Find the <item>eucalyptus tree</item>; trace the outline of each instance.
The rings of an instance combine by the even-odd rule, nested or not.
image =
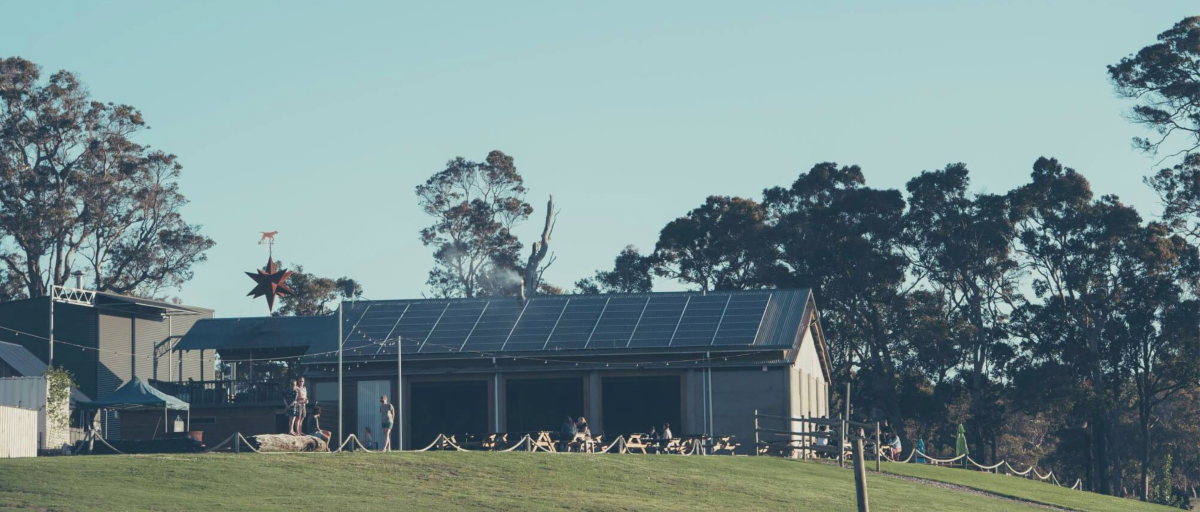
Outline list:
[[[517,295],[521,286],[519,255],[522,245],[512,230],[515,226],[529,217],[533,210],[525,200],[526,190],[523,179],[515,167],[513,158],[500,151],[491,151],[484,162],[475,162],[458,157],[447,162],[445,169],[435,174],[416,188],[419,204],[424,212],[433,219],[433,223],[420,231],[420,239],[425,246],[434,248],[435,265],[427,280],[435,295],[446,297],[471,297],[495,295]]]
[[[970,419],[967,423],[976,442],[995,449],[994,441],[1003,411],[1003,406],[992,391],[991,379],[1015,356],[1008,329],[1010,310],[1022,299],[1018,290],[1019,266],[1013,255],[1012,246],[1016,232],[1007,197],[987,194],[975,194],[970,191],[969,172],[964,164],[956,163],[939,170],[924,172],[907,183],[909,209],[904,217],[907,243],[913,254],[912,266],[946,295],[950,323],[960,322],[970,327],[970,335],[959,339],[963,365],[956,368],[970,395]],[[975,450],[985,458],[986,451]]]
[[[0,58],[0,214],[0,259],[9,285],[18,284],[29,297],[44,296],[53,285],[64,285],[72,273],[87,267],[94,290],[157,295],[162,288],[178,286],[192,277],[193,267],[206,260],[205,253],[215,243],[200,232],[200,227],[183,220],[181,210],[187,201],[177,186],[182,167],[176,156],[135,142],[134,136],[148,128],[140,111],[130,105],[99,102],[91,98],[84,84],[72,72],[58,71],[42,82],[40,67],[22,58]]]
[[[1123,371],[1119,315],[1129,304],[1130,291],[1135,285],[1128,272],[1120,271],[1135,264],[1136,252],[1129,245],[1143,228],[1139,214],[1113,196],[1094,198],[1087,179],[1053,159],[1041,158],[1034,164],[1031,182],[1010,193],[1015,218],[1019,219],[1017,249],[1024,267],[1031,272],[1033,298],[1023,309],[1024,330],[1041,334],[1023,346],[1035,361],[1071,372],[1079,399],[1078,408],[1089,437],[1089,484],[1095,492],[1110,493],[1110,469],[1120,470],[1112,461],[1113,426],[1119,419],[1118,405],[1127,391]]]
[[[881,410],[896,428],[906,446],[911,446],[905,429],[900,390],[901,373],[919,357],[910,341],[912,333],[902,325],[911,310],[909,301],[908,262],[903,252],[903,215],[905,203],[899,191],[869,188],[859,166],[841,166],[828,162],[817,164],[787,187],[775,187],[764,191],[764,203],[772,221],[771,242],[784,271],[774,273],[773,285],[781,287],[804,287],[813,289],[821,304],[823,329],[837,335],[829,337],[835,380],[859,384],[858,396],[867,398],[861,404]]]
[[[653,263],[649,257],[641,255],[637,248],[632,245],[628,245],[614,258],[614,265],[611,271],[596,271],[594,277],[581,279],[575,285],[578,292],[591,294],[606,293],[644,293],[652,291],[653,286],[652,279]]]
[[[777,269],[772,248],[767,242],[768,227],[766,209],[754,200],[737,197],[709,196],[703,205],[670,222],[662,229],[651,258],[654,270],[657,275],[693,285],[702,291],[757,288],[770,281],[770,274]]]

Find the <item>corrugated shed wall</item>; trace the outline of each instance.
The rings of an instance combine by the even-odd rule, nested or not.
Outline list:
[[[105,398],[123,384],[132,379],[134,370],[133,357],[134,348],[133,331],[134,322],[132,318],[103,314],[98,314],[98,335],[99,357],[97,385],[98,389],[96,398]],[[104,422],[106,439],[120,439],[120,423],[118,415],[109,410]]]
[[[55,340],[93,348],[97,348],[97,312],[92,308],[55,303]],[[98,371],[97,364],[98,360],[96,351],[59,343],[55,343],[55,365],[64,367],[72,373],[79,389],[89,397],[96,397]]]
[[[216,351],[210,350],[204,351],[175,351],[174,358],[176,367],[175,372],[175,380],[186,380],[190,378],[196,380],[211,380],[215,378],[214,361]],[[188,332],[194,323],[202,318],[212,318],[212,314],[203,315],[177,316],[172,319],[171,331],[174,336],[180,336]],[[177,342],[178,338],[173,342]]]
[[[36,410],[4,406],[0,406],[0,458],[31,457],[36,457],[38,445],[37,419],[38,415]]]
[[[154,356],[160,353],[159,347],[167,343],[168,333],[167,320],[153,320],[136,318],[134,326],[134,343],[138,356],[135,360],[135,375],[144,379],[156,379],[167,380],[167,362],[165,357],[160,361]],[[159,371],[160,367],[162,371],[160,378]]]

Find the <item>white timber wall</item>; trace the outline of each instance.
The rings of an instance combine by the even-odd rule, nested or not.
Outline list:
[[[0,405],[0,458],[36,457],[38,446],[38,411],[33,409],[27,409]]]
[[[799,390],[799,410],[793,410],[793,416],[822,417],[827,416],[828,386],[821,365],[821,361],[815,346],[816,341],[810,328],[806,331],[801,344],[800,353],[796,360],[795,367],[798,372]]]

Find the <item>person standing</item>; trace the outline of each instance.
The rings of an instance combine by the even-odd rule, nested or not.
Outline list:
[[[394,415],[394,408],[388,401],[387,394],[380,397],[380,415],[382,419],[383,451],[390,451],[391,445],[390,431],[393,427]]]
[[[296,407],[298,395],[298,391],[297,380],[290,380],[290,388],[285,391],[284,399],[285,407],[285,413],[288,418],[289,424],[289,434],[294,436],[299,434],[297,430],[296,419]]]
[[[304,428],[304,424],[307,414],[307,391],[305,383],[305,379],[302,375],[298,380],[296,400],[297,410],[295,435],[303,435]]]

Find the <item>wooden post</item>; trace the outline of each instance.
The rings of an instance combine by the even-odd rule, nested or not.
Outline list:
[[[862,430],[860,429],[859,434],[855,439],[853,443],[853,459],[857,504],[858,512],[868,512],[869,508],[865,466],[863,454]]]
[[[845,418],[841,418],[840,425],[839,438],[837,442],[838,457],[839,467],[844,468],[844,452],[847,430],[847,426]]]
[[[759,425],[758,412],[757,408],[754,412],[755,443],[754,448],[756,457],[759,453]]]
[[[875,424],[875,451],[876,473],[880,472],[880,453],[882,447],[880,443],[880,433],[879,424],[877,421]]]

